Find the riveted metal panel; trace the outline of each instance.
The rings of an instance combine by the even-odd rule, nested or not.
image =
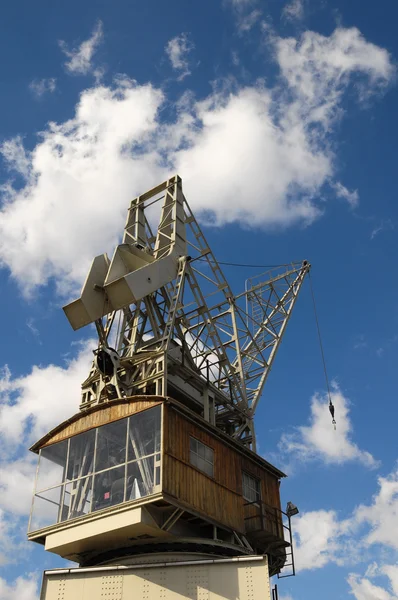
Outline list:
[[[179,563],[165,563],[150,565],[137,565],[121,567],[105,567],[82,569],[72,569],[60,572],[51,571],[45,572],[41,600],[91,600],[96,597],[100,600],[129,600],[133,598],[147,600],[270,600],[270,590],[267,557],[245,557],[247,558],[216,560],[194,561]]]

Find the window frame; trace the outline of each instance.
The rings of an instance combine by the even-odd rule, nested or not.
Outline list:
[[[189,461],[190,465],[197,469],[202,473],[211,478],[214,479],[214,457],[215,453],[214,448],[204,443],[200,440],[194,436],[190,435],[189,438]],[[204,455],[200,456],[199,452],[193,450],[192,445],[192,441],[203,446],[204,450]],[[210,474],[198,465],[202,462],[211,466],[211,474]],[[212,460],[211,461],[206,458],[206,450],[211,451]],[[196,457],[197,460],[193,461],[192,456]],[[199,448],[199,446],[196,447]]]
[[[242,469],[242,496],[248,503],[255,504],[259,505],[262,499],[261,488],[261,479]],[[245,495],[245,487],[255,491],[257,496],[255,500]],[[245,476],[257,484],[256,488],[252,486],[245,486]]]
[[[35,477],[35,484],[33,492],[29,518],[28,531],[33,532],[60,523],[66,523],[71,520],[100,512],[103,508],[94,509],[95,501],[94,493],[95,487],[95,481],[98,476],[124,468],[123,500],[109,506],[115,507],[127,502],[127,477],[129,466],[136,463],[142,465],[147,461],[153,461],[153,479],[150,491],[140,497],[144,498],[155,494],[161,491],[162,487],[163,452],[164,436],[163,428],[164,424],[164,409],[163,402],[140,411],[109,422],[80,433],[75,436],[71,436],[54,444],[66,444],[66,454],[63,467],[62,481],[44,487],[38,486],[43,459],[54,462],[46,456],[42,456],[42,451],[52,446],[45,446],[39,450]],[[136,416],[153,410],[159,410],[157,426],[155,433],[154,452],[150,454],[145,453],[138,458],[129,458],[128,451],[130,440],[129,436],[131,420]],[[126,431],[125,435],[124,462],[98,469],[97,463],[99,446],[99,430],[104,427],[121,422],[125,422]],[[92,462],[90,473],[80,476],[68,478],[68,473],[71,455],[71,445],[78,436],[84,435],[94,430],[94,436],[92,452]],[[89,507],[86,513],[77,517],[62,518],[65,507],[65,497],[69,492],[70,485],[76,487],[86,480],[90,482],[90,494]],[[58,515],[54,522],[31,528],[37,517],[37,501],[45,501],[54,504],[58,503],[44,497],[54,493],[60,487],[60,496],[58,504]]]

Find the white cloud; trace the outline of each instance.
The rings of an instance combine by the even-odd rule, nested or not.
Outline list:
[[[2,457],[7,458],[22,444],[26,445],[36,441],[56,425],[76,412],[80,403],[79,391],[81,383],[86,379],[92,358],[93,340],[82,345],[76,357],[68,361],[64,367],[51,364],[46,366],[33,366],[31,372],[25,376],[14,379],[8,369],[3,369],[3,374],[0,380],[0,433]],[[32,487],[30,462],[17,462],[13,465],[1,465],[0,470],[1,475],[0,482],[0,503],[9,501],[7,508],[12,508],[12,497],[20,485],[23,489],[29,480]],[[16,506],[23,499],[16,499]]]
[[[42,79],[35,79],[29,84],[29,88],[35,97],[40,98],[47,93],[53,93],[56,89],[56,78],[44,78]]]
[[[341,108],[339,100],[351,77],[353,77],[356,85],[361,91],[361,99],[365,91],[363,87],[366,78],[366,94],[374,93],[391,81],[395,72],[389,53],[385,50],[367,41],[357,28],[344,28],[339,27],[328,37],[312,31],[306,31],[299,40],[292,38],[276,38],[275,43],[277,58],[283,78],[288,82],[290,89],[295,91],[298,102],[292,104],[291,112],[308,113],[312,122],[330,126],[334,118],[340,114]]]
[[[21,136],[17,136],[17,137],[7,140],[0,145],[0,153],[9,168],[21,175],[26,179],[29,178],[31,166],[31,158],[28,152],[25,150]]]
[[[260,19],[262,14],[260,10],[255,9],[250,12],[246,14],[241,15],[238,20],[238,28],[241,33],[245,33],[250,31],[253,27]]]
[[[393,221],[390,219],[385,219],[380,222],[380,224],[373,228],[371,232],[370,239],[374,240],[373,239],[382,232],[386,231],[390,231],[395,229],[395,225]]]
[[[119,81],[115,89],[97,87],[83,93],[74,118],[59,125],[51,123],[32,153],[30,166],[32,173],[22,191],[15,190],[13,200],[6,203],[0,213],[0,261],[10,266],[13,274],[26,290],[45,283],[52,276],[60,283],[82,281],[93,256],[107,249],[111,250],[116,238],[121,232],[129,199],[164,176],[158,166],[156,153],[137,151],[134,157],[130,156],[130,149],[148,139],[156,128],[156,112],[163,99],[162,93],[149,85],[138,87],[132,83]],[[15,162],[11,163],[13,154],[10,150],[7,157],[13,168],[27,168],[18,150],[20,145],[16,143]]]
[[[333,188],[335,191],[337,197],[346,200],[351,207],[354,208],[358,206],[359,202],[359,195],[357,190],[349,191],[341,182],[337,182],[333,184]]]
[[[385,589],[375,585],[367,578],[362,578],[356,574],[350,574],[347,580],[351,589],[351,593],[356,600],[397,600],[396,596],[392,595]]]
[[[97,86],[82,93],[73,118],[63,123],[50,123],[31,152],[25,152],[21,141],[12,140],[2,149],[10,167],[25,173],[26,183],[22,188],[7,181],[2,188],[4,202],[0,212],[0,264],[7,266],[24,291],[28,292],[54,278],[60,292],[67,293],[84,279],[92,256],[112,249],[121,232],[129,199],[174,172],[180,172],[188,200],[199,216],[216,225],[233,222],[257,227],[287,227],[299,223],[308,224],[321,215],[324,206],[318,202],[322,186],[334,179],[334,158],[329,141],[342,96],[351,78],[362,76],[372,90],[393,75],[387,52],[367,42],[357,30],[339,28],[329,38],[307,31],[300,40],[274,38],[272,42],[283,77],[277,88],[269,89],[260,83],[243,88],[225,88],[198,102],[185,94],[178,107],[176,120],[160,121],[162,106],[168,101],[159,89],[119,78],[112,87]]]
[[[179,73],[178,79],[181,80],[191,74],[189,63],[188,56],[194,48],[194,44],[189,38],[188,33],[183,33],[169,40],[165,48],[165,51],[169,59],[173,69]]]
[[[235,8],[238,9],[243,8],[255,3],[257,1],[255,0],[226,0],[226,3],[230,3],[234,9]]]
[[[72,74],[77,74],[84,75],[89,73],[92,69],[92,61],[94,54],[96,51],[103,38],[103,29],[102,22],[98,21],[90,38],[81,43],[78,47],[71,50],[67,46],[66,42],[61,40],[59,43],[61,49],[68,59],[65,64],[67,71]]]
[[[371,468],[376,467],[378,463],[369,452],[361,450],[352,440],[352,426],[349,416],[349,401],[335,385],[332,391],[332,401],[335,407],[335,416],[337,423],[336,431],[332,426],[330,414],[328,408],[328,395],[315,394],[311,401],[311,410],[310,425],[298,427],[296,432],[282,435],[279,446],[281,451],[290,455],[295,459],[304,461],[313,460],[321,460],[331,464],[342,464],[349,461],[358,461]]]
[[[389,579],[391,584],[392,589],[395,595],[398,596],[398,565],[385,565],[381,567],[381,572],[386,575]]]
[[[30,546],[26,538],[26,520],[21,519],[12,514],[8,513],[1,508],[0,509],[0,568],[11,563],[16,563],[20,561],[23,555],[30,550]],[[0,593],[0,598],[3,599],[3,597]],[[0,591],[1,593],[1,583],[0,585]]]
[[[282,12],[282,16],[286,19],[292,21],[298,20],[302,20],[304,16],[304,0],[293,0],[285,5]]]
[[[80,402],[79,390],[82,382],[86,379],[92,358],[92,340],[80,347],[76,357],[70,360],[62,367],[54,365],[34,366],[28,375],[14,379],[8,368],[3,368],[0,373],[0,536],[0,565],[13,560],[15,556],[21,557],[21,553],[28,550],[26,539],[27,517],[30,511],[37,462],[37,458],[34,454],[27,452],[27,446],[36,441],[58,424],[76,412]],[[0,580],[0,599],[15,597],[2,595],[2,590],[12,595],[12,590],[4,587],[5,583]],[[16,583],[18,592],[21,584]]]
[[[0,462],[0,507],[5,510],[15,515],[25,516],[29,514],[31,505],[37,462],[37,457],[31,453],[25,452],[22,457],[12,460]]]
[[[398,528],[398,468],[386,477],[379,477],[378,482],[379,488],[378,493],[374,496],[372,504],[368,506],[362,504],[356,509],[354,517],[357,524],[366,524],[370,527],[370,531],[364,538],[364,542],[369,546],[373,544],[382,544],[398,551],[398,538],[397,534]],[[397,578],[393,581],[397,582]]]
[[[330,562],[342,564],[349,559],[346,553],[345,559],[342,550],[344,546],[343,538],[347,533],[349,526],[349,521],[339,521],[334,510],[319,510],[317,511],[309,511],[298,517],[295,517],[293,526],[294,538],[295,563],[298,570],[314,569],[323,567]]]
[[[1,600],[38,600],[39,596],[39,579],[38,574],[33,573],[26,576],[20,576],[13,582],[9,583],[4,579],[0,577],[0,596]]]

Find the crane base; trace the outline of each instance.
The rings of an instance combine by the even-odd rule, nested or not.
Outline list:
[[[267,556],[250,556],[224,559],[175,561],[140,564],[85,568],[59,569],[44,572],[40,600],[91,600],[95,598],[108,598],[114,600],[125,600],[133,598],[147,600],[271,600]]]

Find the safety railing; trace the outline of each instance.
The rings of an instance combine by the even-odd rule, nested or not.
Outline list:
[[[244,518],[246,529],[246,535],[251,535],[257,538],[261,537],[262,532],[264,537],[269,538],[269,542],[270,554],[285,558],[281,572],[278,572],[278,578],[294,576],[295,572],[292,531],[291,526],[291,517],[279,508],[270,506],[261,500],[244,503],[246,517]],[[284,540],[285,544],[280,545],[280,540]]]

